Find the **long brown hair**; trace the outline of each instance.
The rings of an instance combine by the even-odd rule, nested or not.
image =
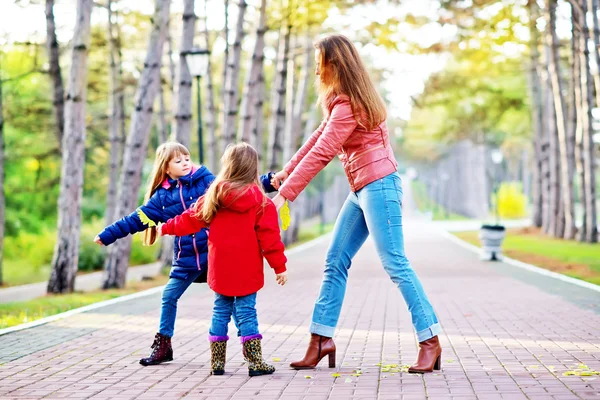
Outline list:
[[[320,76],[318,88],[319,94],[319,103],[323,109],[324,114],[328,115],[331,101],[338,95],[347,95],[350,99],[352,111],[359,125],[366,129],[371,130],[383,122],[387,116],[384,102],[376,90],[354,44],[345,36],[335,34],[320,40],[314,46],[320,53],[320,61],[317,67]]]
[[[246,143],[228,145],[221,159],[222,168],[204,196],[202,202],[198,201],[194,207],[192,215],[199,219],[203,219],[206,223],[210,223],[216,214],[219,208],[223,206],[222,202],[229,192],[240,191],[238,197],[245,193],[244,187],[249,189],[252,184],[256,184],[262,191],[262,187],[259,181],[258,170],[258,153],[252,146]]]
[[[152,172],[149,177],[147,189],[144,199],[145,204],[159,188],[167,177],[168,177],[167,172],[169,162],[174,158],[181,155],[185,156],[189,156],[190,154],[189,150],[183,145],[177,142],[172,141],[161,144],[157,149]],[[143,244],[148,246],[153,244],[155,242],[157,235],[157,226],[153,226],[145,229],[143,236]]]

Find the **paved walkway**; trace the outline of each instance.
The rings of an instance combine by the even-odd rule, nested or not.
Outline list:
[[[297,371],[288,368],[288,362],[302,357],[308,340],[307,330],[314,301],[318,293],[326,242],[289,256],[289,284],[282,288],[276,285],[272,272],[267,271],[267,283],[258,298],[260,326],[264,337],[264,353],[278,369],[273,376],[249,378],[237,340],[230,341],[225,376],[209,376],[209,353],[206,337],[210,320],[212,295],[205,285],[193,285],[180,302],[174,343],[175,361],[161,366],[141,367],[137,360],[147,354],[158,323],[161,295],[156,294],[80,314],[31,329],[0,336],[0,399],[75,398],[109,399],[316,399],[558,399],[600,399],[600,376],[562,375],[576,369],[600,370],[600,294],[505,264],[480,262],[474,253],[451,242],[425,222],[406,217],[407,252],[435,306],[444,329],[440,337],[443,348],[443,371],[423,376],[398,371],[415,359],[418,350],[408,313],[399,292],[385,275],[371,242],[367,242],[356,258],[352,268],[344,306],[335,340],[338,346],[336,370],[327,368],[324,360],[317,370]]]

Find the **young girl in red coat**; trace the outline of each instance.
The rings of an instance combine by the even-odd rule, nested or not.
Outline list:
[[[209,335],[211,350],[211,374],[224,375],[228,324],[233,314],[237,320],[245,355],[248,360],[249,376],[255,376],[274,373],[275,368],[265,363],[262,357],[261,342],[262,336],[259,332],[255,306],[257,292],[264,286],[263,260],[264,256],[276,274],[276,282],[283,286],[287,280],[284,246],[281,240],[276,208],[270,199],[266,197],[260,185],[258,171],[258,154],[253,147],[244,142],[227,148],[221,160],[223,168],[204,196],[186,212],[169,220],[159,228],[162,235],[174,235],[181,236],[193,233],[210,226],[208,241],[209,256],[208,284],[215,294],[212,320]]]

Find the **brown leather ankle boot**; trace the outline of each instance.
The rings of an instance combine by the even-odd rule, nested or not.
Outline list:
[[[438,336],[434,336],[434,337],[419,343],[419,351],[417,361],[407,371],[411,373],[426,373],[441,369],[441,356],[442,350],[439,341]]]
[[[321,336],[317,334],[311,334],[311,339],[305,356],[302,360],[293,362],[289,365],[293,368],[298,370],[303,369],[311,369],[316,368],[317,364],[327,355],[329,355],[329,368],[335,368],[336,346],[332,339],[332,338]]]
[[[150,356],[146,358],[141,359],[139,363],[144,366],[154,365],[173,360],[173,350],[171,344],[171,338],[167,336],[157,333],[155,337],[154,341],[151,347],[153,350]]]

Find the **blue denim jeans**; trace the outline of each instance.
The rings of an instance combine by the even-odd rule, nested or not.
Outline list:
[[[434,311],[425,293],[420,281],[405,255],[402,225],[402,184],[399,174],[395,172],[381,179],[374,181],[355,193],[350,193],[344,204],[335,224],[332,241],[328,250],[321,290],[314,309],[310,332],[333,338],[345,294],[347,279],[352,260],[367,238],[371,233],[383,267],[394,283],[398,286],[412,316],[412,322],[420,343],[440,333],[441,329]]]
[[[235,297],[227,296],[215,293],[212,320],[209,332],[209,339],[212,341],[227,340],[228,326],[232,315],[238,329],[238,336],[245,338],[252,338],[261,337],[258,330],[258,322],[256,308],[256,293],[244,296]]]
[[[200,271],[197,273],[189,273],[187,279],[170,278],[162,293],[162,304],[160,320],[159,333],[166,336],[172,337],[174,333],[174,328],[176,316],[178,300],[187,289],[196,279],[200,275]],[[235,316],[233,321],[237,324]]]

